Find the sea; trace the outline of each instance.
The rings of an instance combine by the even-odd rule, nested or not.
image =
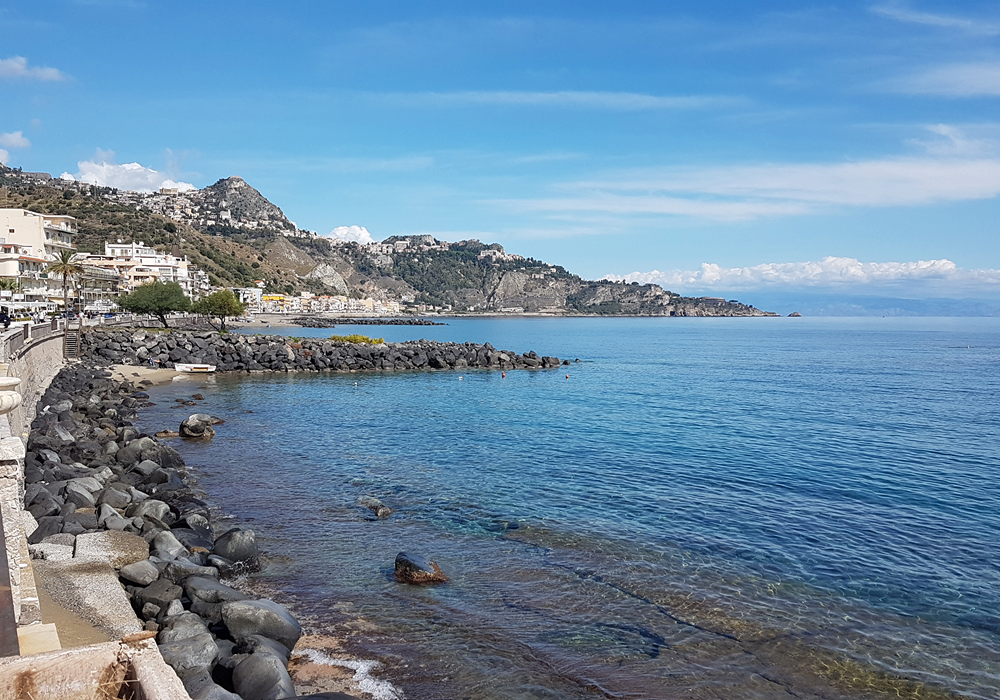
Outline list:
[[[267,332],[305,338],[357,333],[393,340],[490,341],[496,348],[558,356],[571,364],[545,370],[271,374],[197,376],[156,388],[138,423],[149,432],[175,427],[188,412],[206,412],[224,419],[211,443],[174,441],[200,491],[226,523],[254,529],[267,564],[251,583],[274,591],[313,631],[341,637],[352,657],[380,663],[369,679],[377,697],[428,699],[643,698],[727,699],[1000,698],[1000,318],[455,318],[440,326],[339,326],[335,329],[268,328]],[[396,583],[392,564],[400,551],[437,561],[450,581],[429,587]],[[375,497],[394,511],[380,520],[362,503]],[[204,397],[194,409],[174,401],[196,393]]]

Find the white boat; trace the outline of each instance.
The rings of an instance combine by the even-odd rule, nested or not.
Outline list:
[[[216,371],[216,366],[208,364],[199,364],[177,363],[175,365],[175,369],[180,372],[191,373],[210,373]]]

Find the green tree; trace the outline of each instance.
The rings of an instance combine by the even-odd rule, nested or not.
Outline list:
[[[224,289],[202,297],[192,305],[192,312],[199,314],[203,314],[209,317],[209,323],[213,325],[211,318],[217,316],[220,320],[219,331],[226,332],[225,322],[227,317],[234,317],[242,315],[246,309],[245,304],[241,302],[231,290]]]
[[[64,311],[68,310],[68,281],[70,277],[77,276],[83,272],[83,266],[72,261],[76,253],[70,250],[63,249],[59,251],[59,255],[57,259],[46,267],[46,273],[54,273],[62,276],[63,306]]]
[[[20,284],[18,280],[14,278],[4,277],[6,278],[0,278],[0,290],[16,292],[20,289]]]
[[[191,306],[191,301],[184,293],[180,285],[176,282],[164,283],[156,281],[139,286],[131,293],[118,297],[117,304],[124,310],[136,313],[145,313],[157,316],[165,327],[169,327],[167,322],[166,315],[172,312],[188,311]]]

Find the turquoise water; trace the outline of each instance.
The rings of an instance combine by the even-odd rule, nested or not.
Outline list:
[[[260,582],[280,588],[314,627],[349,636],[352,649],[385,661],[386,676],[410,698],[724,698],[997,697],[1000,693],[1000,486],[996,478],[1000,457],[1000,321],[991,319],[524,319],[456,320],[443,327],[339,327],[335,330],[288,329],[295,336],[359,332],[395,340],[418,338],[479,342],[582,361],[555,371],[483,372],[202,377],[157,390],[141,421],[149,430],[175,426],[184,411],[171,409],[171,400],[205,386],[202,409],[227,420],[211,444],[178,446],[213,504],[257,529],[272,560]],[[392,561],[401,549],[435,559],[453,580],[444,586],[417,589],[392,582]],[[396,512],[381,522],[356,503],[363,496],[378,497]]]

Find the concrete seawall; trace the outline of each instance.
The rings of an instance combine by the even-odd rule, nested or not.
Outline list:
[[[22,329],[8,331],[0,337],[0,376],[21,378],[21,384],[14,389],[21,394],[21,402],[0,419],[0,504],[14,621],[21,624],[39,619],[37,596],[30,571],[26,538],[35,525],[34,520],[23,508],[24,490],[23,460],[25,452],[24,443],[40,397],[52,380],[65,364],[62,354],[62,333],[52,333],[25,341]]]

